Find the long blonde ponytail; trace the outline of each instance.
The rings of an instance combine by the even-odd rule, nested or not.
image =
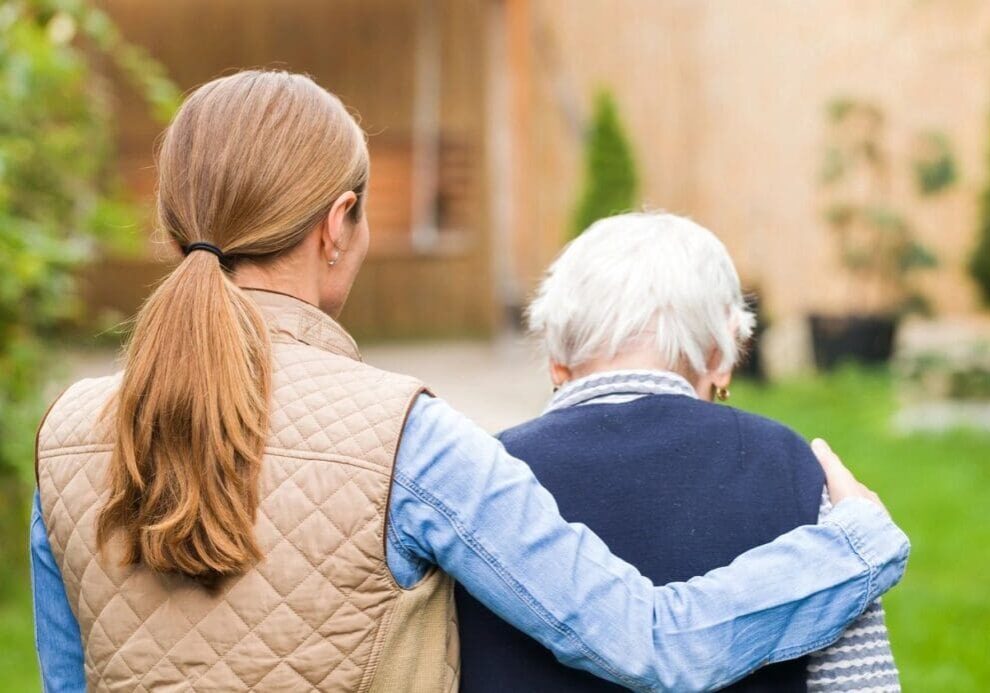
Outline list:
[[[156,571],[181,573],[208,584],[245,570],[261,556],[253,531],[258,500],[258,479],[268,429],[271,380],[271,349],[264,321],[251,299],[232,282],[228,270],[241,262],[267,262],[296,245],[327,213],[338,196],[353,189],[362,199],[368,176],[368,157],[363,133],[338,99],[303,76],[280,72],[246,71],[208,83],[189,96],[165,134],[159,154],[158,222],[180,247],[207,242],[222,251],[222,259],[210,252],[191,252],[151,295],[137,316],[115,412],[115,443],[109,473],[110,495],[97,520],[98,540],[102,548],[117,531],[124,536],[124,562],[145,564]]]

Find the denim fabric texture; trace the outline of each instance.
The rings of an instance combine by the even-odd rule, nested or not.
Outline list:
[[[37,651],[42,668],[42,681],[45,692],[81,692],[86,690],[86,683],[83,671],[83,650],[78,623],[69,605],[60,571],[51,552],[48,537],[41,513],[40,498],[36,491],[33,502],[30,525],[31,569]]]
[[[736,559],[731,565],[685,582],[656,587],[633,567],[612,555],[602,541],[584,526],[564,522],[551,495],[541,487],[526,464],[508,455],[500,443],[442,401],[423,395],[415,403],[406,424],[395,467],[387,540],[388,565],[401,585],[410,587],[435,566],[449,573],[489,608],[548,647],[563,662],[639,691],[703,690],[725,685],[765,663],[799,656],[830,644],[868,604],[895,584],[904,573],[909,547],[907,538],[876,505],[856,498],[839,504],[823,524],[801,527]],[[38,649],[46,691],[83,690],[82,644],[36,503],[31,538]]]

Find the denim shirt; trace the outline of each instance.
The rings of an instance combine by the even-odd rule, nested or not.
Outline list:
[[[654,586],[632,566],[615,557],[589,528],[563,520],[551,495],[541,487],[526,464],[509,456],[499,442],[443,402],[423,395],[416,401],[406,424],[397,457],[388,522],[387,563],[401,585],[410,587],[435,566],[454,577],[486,606],[551,649],[560,661],[639,691],[704,690],[728,684],[764,664],[800,656],[829,644],[874,600],[901,579],[909,551],[908,539],[877,506],[859,498],[843,501],[822,524],[798,528],[768,544],[745,553],[729,565],[683,583]],[[84,691],[83,643],[52,553],[36,496],[31,526],[31,547],[37,647],[46,691]]]

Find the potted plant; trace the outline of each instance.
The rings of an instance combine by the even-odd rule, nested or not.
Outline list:
[[[884,114],[874,104],[848,99],[837,99],[829,104],[830,141],[822,171],[822,184],[828,198],[822,214],[834,238],[847,281],[845,304],[856,308],[842,314],[813,313],[809,318],[816,366],[825,371],[846,360],[878,364],[890,360],[898,323],[909,312],[927,312],[927,302],[914,286],[913,278],[918,270],[935,266],[936,257],[917,241],[912,225],[894,204],[891,160],[883,144]],[[918,137],[919,152],[913,163],[919,194],[934,195],[951,185],[955,178],[955,165],[945,137],[927,132]]]

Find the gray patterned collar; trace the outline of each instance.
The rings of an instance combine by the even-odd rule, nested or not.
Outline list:
[[[592,374],[567,383],[558,390],[551,399],[544,413],[569,407],[589,404],[618,403],[627,402],[644,396],[660,394],[679,395],[697,398],[697,394],[687,380],[678,374],[669,371],[649,370],[618,370]]]

